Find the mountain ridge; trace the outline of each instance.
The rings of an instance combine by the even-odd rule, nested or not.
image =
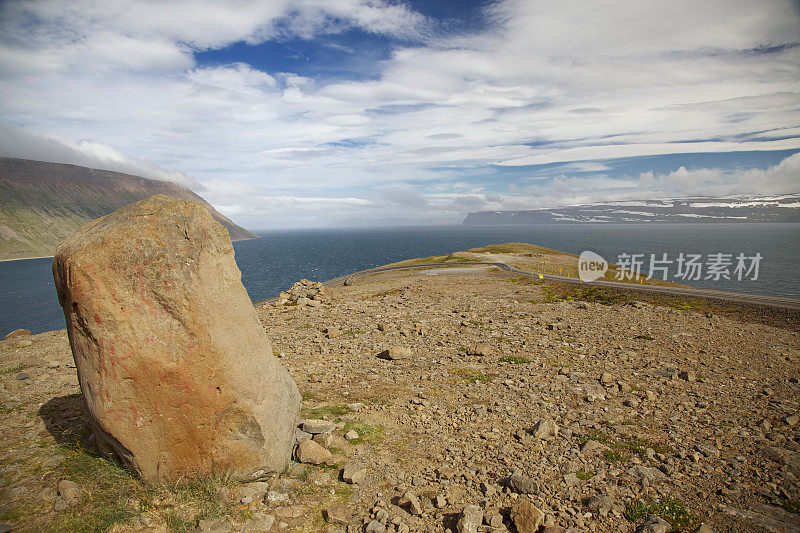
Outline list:
[[[468,213],[462,225],[515,225],[577,223],[721,223],[800,223],[800,194],[786,194],[782,195],[742,197],[697,197],[654,200],[632,200],[526,210],[488,211]]]
[[[217,211],[204,199],[186,187],[172,182],[154,180],[123,173],[89,168],[76,165],[4,157],[0,159],[0,260],[51,256],[59,243],[88,221],[110,213],[123,206],[156,194],[162,194],[184,200],[198,202],[208,208],[214,218],[227,228],[232,241],[259,238],[256,234],[242,228]]]

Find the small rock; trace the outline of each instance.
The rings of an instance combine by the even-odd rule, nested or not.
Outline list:
[[[792,415],[785,418],[785,421],[788,425],[793,427],[797,425],[800,420],[800,414],[796,413]]]
[[[399,360],[408,358],[412,356],[413,352],[409,348],[400,346],[393,346],[377,354],[377,357],[382,359],[389,360]]]
[[[707,525],[703,523],[693,530],[692,529],[692,533],[714,533],[713,529]]]
[[[297,443],[307,440],[311,440],[313,437],[313,435],[298,428],[296,428],[295,431],[295,438]]]
[[[480,507],[473,505],[469,505],[463,508],[460,518],[457,523],[457,533],[478,533],[478,528],[482,525],[483,519],[483,512]]]
[[[301,427],[304,432],[312,434],[330,433],[336,428],[335,424],[327,420],[311,419],[307,419],[302,422]]]
[[[386,527],[377,520],[373,520],[368,523],[365,529],[365,533],[385,533]]]
[[[30,378],[30,376],[28,373],[24,372],[21,372],[16,375],[16,379],[21,381],[26,380]]]
[[[332,507],[324,510],[323,512],[323,516],[326,522],[331,524],[342,525],[347,525],[349,521],[349,514],[345,508],[339,507]]]
[[[200,520],[197,527],[194,529],[194,533],[232,533],[232,528],[224,519],[208,519],[206,520]]]
[[[360,412],[362,411],[364,407],[364,403],[360,402],[355,402],[353,403],[347,404],[347,409],[353,412]]]
[[[359,438],[359,434],[354,430],[350,430],[344,436],[347,441],[351,441],[355,440]]]
[[[503,484],[515,493],[522,494],[534,494],[538,492],[538,485],[534,480],[525,476],[517,474],[514,474],[503,480]]]
[[[667,533],[672,530],[671,524],[662,519],[656,515],[653,514],[648,516],[644,521],[638,525],[634,533]]]
[[[588,440],[581,445],[580,448],[581,453],[588,455],[591,455],[607,448],[608,447],[596,441],[592,440]]]
[[[297,444],[296,456],[298,461],[302,463],[318,465],[324,463],[333,457],[332,453],[313,440],[307,440]]]
[[[469,347],[468,347],[466,351],[467,355],[478,356],[487,356],[492,354],[493,350],[492,346],[488,343],[484,342],[479,342]]]
[[[679,377],[684,380],[688,382],[695,382],[696,380],[696,376],[693,372],[689,371],[682,371],[684,372],[680,372]]]
[[[539,420],[532,430],[534,437],[544,440],[548,440],[557,437],[558,433],[558,427],[552,419],[547,418]]]
[[[281,502],[285,502],[289,500],[289,494],[287,493],[275,491],[268,491],[266,495],[265,501],[273,503]]]
[[[519,533],[536,533],[544,521],[545,517],[544,513],[533,505],[527,498],[522,498],[513,504],[510,513],[510,517],[516,528]]]
[[[423,510],[421,503],[419,499],[414,492],[409,490],[410,491],[406,491],[398,501],[398,505],[402,507],[406,507],[412,515],[416,515],[417,516],[422,514]]]
[[[600,378],[600,382],[604,384],[608,384],[613,383],[614,379],[613,375],[607,372],[603,372]]]
[[[330,447],[333,439],[333,434],[329,432],[327,433],[318,433],[313,436],[312,440],[320,445],[326,449]]]
[[[79,503],[81,498],[81,487],[76,483],[69,480],[61,480],[58,485],[58,493],[65,501],[68,506],[71,507]]]
[[[343,283],[344,286],[352,286],[355,282],[355,278],[353,277],[349,277],[345,279]]]
[[[275,518],[272,515],[260,513],[256,513],[253,517],[245,521],[241,528],[241,531],[246,532],[261,532],[270,531],[274,523]]]
[[[360,465],[348,464],[342,471],[342,480],[350,484],[358,484],[362,483],[366,479],[367,473],[367,469]]]
[[[9,533],[12,531],[12,527],[10,524],[4,523],[0,523],[0,533]]]

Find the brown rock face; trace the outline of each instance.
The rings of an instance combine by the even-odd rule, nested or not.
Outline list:
[[[80,384],[89,410],[97,443],[107,452],[113,451],[146,481],[157,481],[224,473],[240,480],[283,469],[289,458],[301,399],[295,383],[273,356],[271,345],[242,284],[228,233],[202,205],[157,195],[133,204],[87,224],[59,246],[52,264],[55,282],[64,312]]]

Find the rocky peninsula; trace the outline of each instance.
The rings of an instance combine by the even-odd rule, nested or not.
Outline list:
[[[175,531],[442,532],[797,531],[800,527],[800,383],[800,321],[796,312],[718,302],[567,285],[517,276],[488,266],[403,269],[366,275],[334,287],[303,283],[280,300],[257,305],[258,317],[272,341],[272,351],[298,385],[303,401],[294,459],[286,470],[246,484],[219,476],[147,486],[114,462],[98,457],[65,330],[30,336],[22,332],[0,342],[0,520],[12,531]],[[540,248],[474,251],[501,256],[509,263],[558,261]],[[409,262],[418,268],[429,259]]]

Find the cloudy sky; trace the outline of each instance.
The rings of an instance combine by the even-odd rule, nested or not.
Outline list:
[[[621,199],[800,192],[800,4],[789,0],[591,1],[551,0],[264,0],[254,1],[6,0],[0,3],[0,154],[104,168],[186,183],[237,222],[254,229],[382,222],[457,223],[469,211],[529,208]]]

